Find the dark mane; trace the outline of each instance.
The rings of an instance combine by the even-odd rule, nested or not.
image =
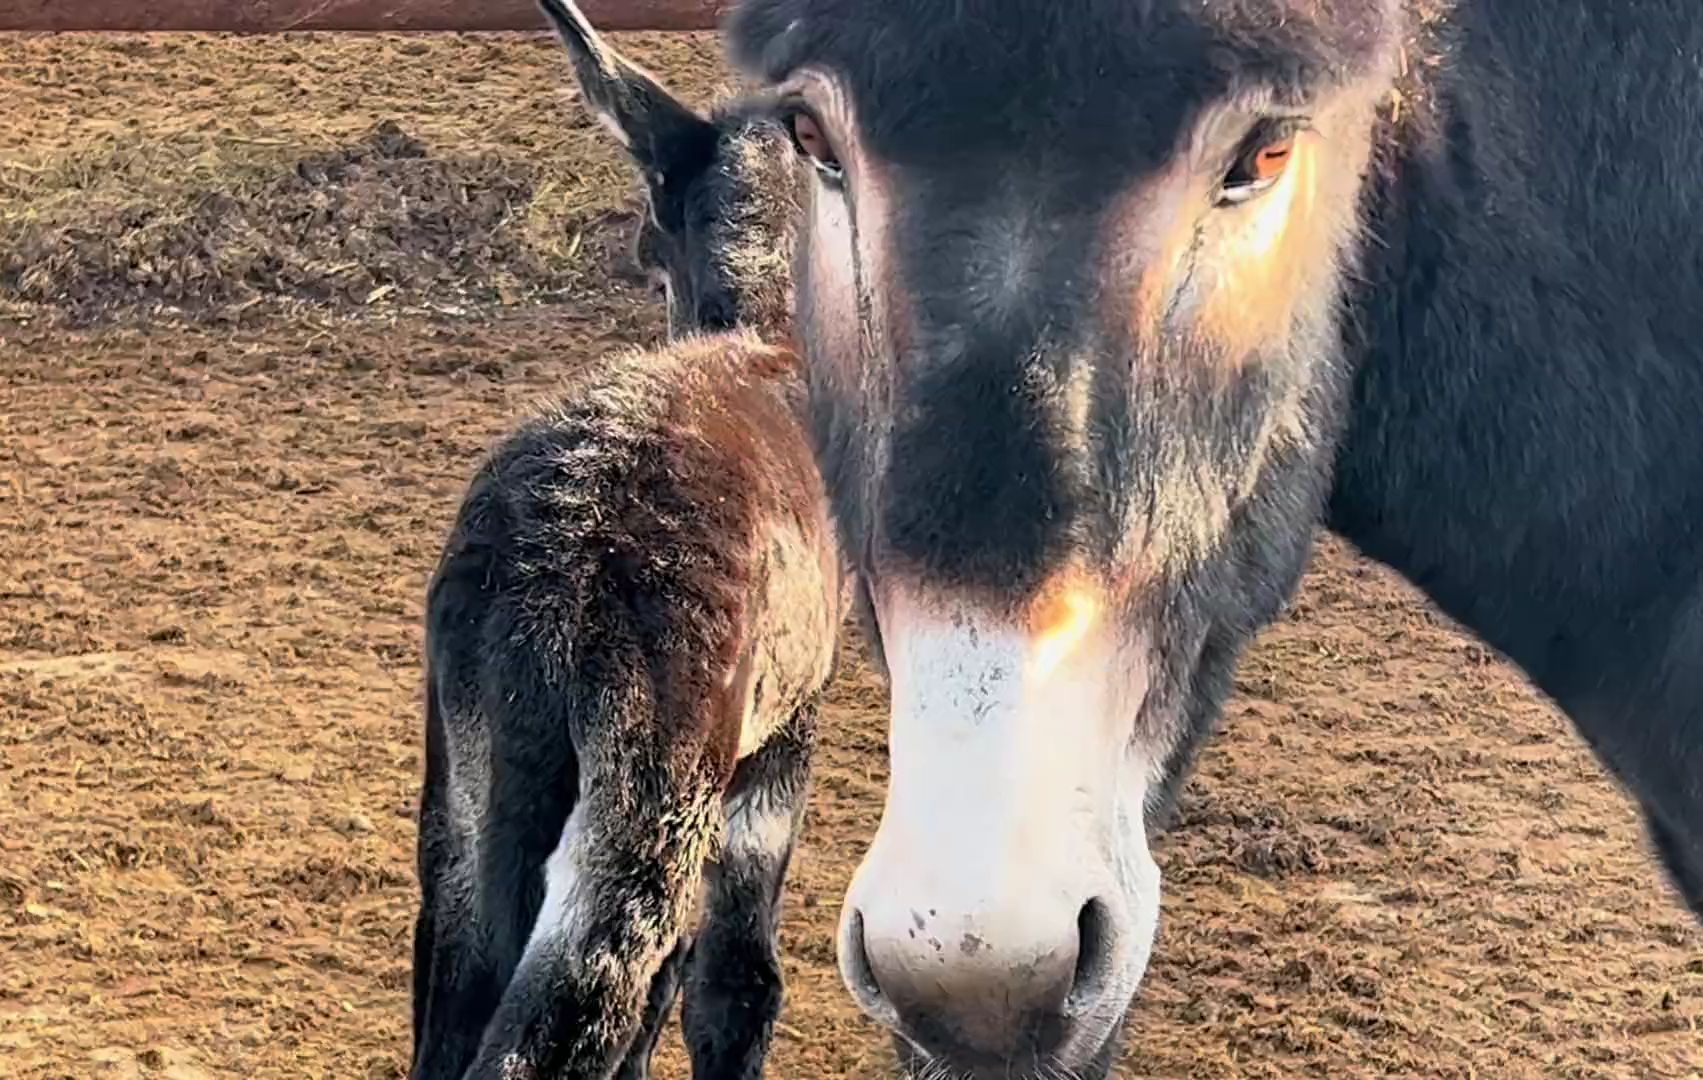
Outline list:
[[[792,259],[800,200],[800,177],[789,139],[766,101],[737,98],[721,102],[711,111],[710,120],[719,133],[717,151],[706,175],[693,189],[694,212],[707,222],[704,251],[711,256],[717,285],[736,300],[735,324],[755,330],[771,341],[789,336],[792,323]]]

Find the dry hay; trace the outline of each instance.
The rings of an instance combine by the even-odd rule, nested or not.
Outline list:
[[[637,192],[632,170],[608,136],[577,103],[560,49],[547,37],[504,35],[468,40],[395,36],[361,41],[375,65],[359,73],[326,63],[328,39],[319,35],[288,35],[256,41],[189,37],[15,38],[4,42],[0,97],[30,105],[0,136],[0,318],[87,323],[165,314],[199,321],[253,318],[312,305],[332,310],[425,308],[453,312],[565,299],[623,258]],[[624,35],[621,44],[643,60],[674,63],[681,91],[701,101],[721,93],[724,80],[705,35]],[[253,73],[253,83],[232,89],[222,73],[236,63]],[[421,108],[420,92],[433,85],[453,99]],[[123,103],[113,115],[86,111],[89,99]],[[99,53],[103,69],[92,77],[79,48]],[[157,73],[158,82],[138,95],[125,94]]]
[[[539,182],[537,167],[494,157],[436,158],[392,120],[352,146],[307,157],[234,189],[188,191],[171,208],[147,203],[88,207],[69,203],[69,213],[39,217],[0,233],[0,294],[21,303],[60,308],[74,323],[92,323],[119,313],[161,313],[220,318],[259,314],[262,304],[372,305],[381,301],[441,308],[510,304],[566,293],[575,282],[584,223],[564,222],[570,241],[533,231],[532,201]],[[606,259],[605,244],[590,253]]]

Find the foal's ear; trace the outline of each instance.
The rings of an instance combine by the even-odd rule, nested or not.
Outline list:
[[[573,0],[537,0],[567,49],[586,103],[632,155],[653,187],[688,170],[700,169],[714,150],[718,132],[714,126],[602,40]]]

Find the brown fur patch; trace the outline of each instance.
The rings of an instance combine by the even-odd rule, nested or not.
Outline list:
[[[1073,566],[1053,575],[1028,602],[1025,623],[1030,636],[1037,638],[1068,632],[1072,626],[1103,606],[1105,597],[1103,588],[1092,576]]]
[[[747,332],[687,336],[659,350],[623,352],[568,379],[557,405],[545,411],[541,430],[564,450],[545,477],[515,483],[516,496],[551,506],[553,539],[543,546],[557,578],[587,580],[589,588],[666,594],[668,626],[620,629],[663,649],[646,657],[657,679],[656,715],[693,729],[660,736],[723,780],[730,776],[747,718],[740,678],[762,680],[767,688],[755,722],[764,732],[776,730],[801,700],[825,684],[842,605],[837,555],[822,485],[803,426],[805,403],[796,354]],[[791,636],[816,644],[777,657],[773,641]],[[621,575],[620,584],[590,585],[601,574]],[[736,693],[738,703],[722,707],[727,693]],[[610,753],[631,752],[617,739]],[[750,663],[755,675],[739,674]]]

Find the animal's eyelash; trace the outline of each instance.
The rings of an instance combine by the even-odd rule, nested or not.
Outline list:
[[[1238,152],[1257,144],[1314,130],[1311,119],[1303,115],[1272,115],[1260,119],[1251,127],[1239,146]]]
[[[820,125],[820,119],[809,105],[800,98],[788,97],[778,100],[772,107],[772,114],[776,121],[790,134],[793,129],[794,123],[800,116],[807,117]]]

